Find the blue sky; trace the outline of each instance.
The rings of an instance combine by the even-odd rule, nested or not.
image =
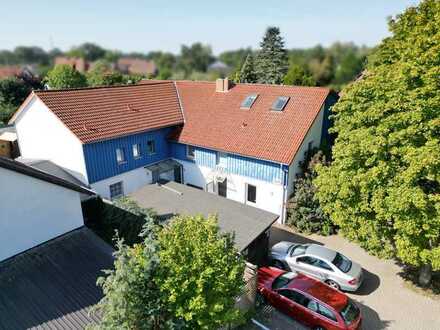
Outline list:
[[[375,45],[383,38],[388,35],[386,17],[397,14],[409,6],[417,4],[418,0],[370,0],[366,1],[348,0],[307,0],[303,1],[291,0],[237,0],[233,1],[227,0],[180,0],[145,1],[127,0],[78,0],[74,1],[56,0],[1,0],[2,19],[0,21],[0,49],[11,49],[18,45],[37,45],[49,50],[53,46],[66,50],[85,41],[95,42],[107,48],[128,51],[141,51],[160,50],[178,52],[181,45],[200,41],[211,45],[215,54],[225,50],[249,46],[256,48],[267,26],[275,25],[280,27],[288,48],[310,47],[319,44],[328,45],[335,41],[352,41],[358,44]]]

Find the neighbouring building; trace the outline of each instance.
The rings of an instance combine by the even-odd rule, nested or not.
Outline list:
[[[123,73],[127,74],[131,74],[147,76],[154,76],[157,72],[157,68],[154,62],[155,61],[151,61],[138,58],[127,57],[119,58],[116,64],[116,69]]]
[[[15,158],[19,156],[19,151],[16,132],[14,127],[3,127],[5,128],[0,128],[0,156],[10,158]]]
[[[84,225],[81,203],[82,195],[87,196],[96,194],[89,189],[80,185],[74,184],[66,180],[29,166],[17,161],[0,157],[0,199],[1,203],[0,214],[0,261],[11,257],[80,227]]]
[[[69,65],[78,71],[83,73],[87,71],[88,71],[90,64],[84,58],[78,57],[73,57],[57,56],[54,61],[54,65]]]
[[[16,127],[22,157],[49,160],[67,170],[75,177],[105,198],[113,198],[133,192],[148,184],[164,179],[174,180],[227,198],[277,214],[283,223],[287,198],[293,191],[293,182],[300,169],[300,164],[307,150],[318,146],[327,135],[329,110],[336,100],[336,96],[327,88],[252,84],[230,84],[227,79],[220,79],[215,82],[173,81],[151,81],[139,85],[62,90],[34,91],[10,120]]]

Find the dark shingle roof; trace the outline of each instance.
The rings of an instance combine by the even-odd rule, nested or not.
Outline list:
[[[64,179],[45,172],[17,161],[6,158],[0,156],[0,168],[3,168],[32,177],[57,185],[82,193],[94,196],[95,192],[87,188],[71,182]]]
[[[99,276],[103,275],[102,270],[111,268],[113,264],[112,248],[88,229],[83,227],[0,263],[0,329],[10,330],[34,328],[53,329],[83,329],[89,324],[100,320],[97,315],[89,314],[89,309],[102,298],[102,290],[96,286],[96,281]]]
[[[219,227],[224,232],[235,232],[235,243],[238,250],[242,251],[277,220],[278,215],[253,207],[194,188],[174,182],[168,182],[161,185],[155,184],[148,185],[129,195],[141,206],[147,208],[152,208],[157,212],[159,217],[169,218],[176,214],[187,215],[192,215],[201,214],[205,216],[217,214]]]

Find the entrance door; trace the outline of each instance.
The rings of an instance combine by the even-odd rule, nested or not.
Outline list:
[[[219,182],[217,183],[217,187],[218,195],[223,197],[227,197],[227,178],[225,178],[223,182]]]
[[[182,173],[181,168],[180,166],[176,166],[175,168],[174,166],[174,181],[178,183],[182,183]]]

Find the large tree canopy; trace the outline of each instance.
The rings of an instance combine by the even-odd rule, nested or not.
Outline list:
[[[360,242],[363,247],[380,255],[395,255],[406,264],[440,269],[440,109],[440,2],[436,0],[425,0],[417,7],[408,8],[405,12],[388,22],[392,35],[384,40],[369,58],[369,64],[363,77],[345,89],[340,100],[333,108],[335,124],[334,131],[338,135],[333,151],[333,164],[329,167],[320,167],[317,181],[319,199],[323,208],[347,236]]]
[[[69,65],[62,64],[64,65],[57,65],[50,71],[48,73],[46,77],[46,81],[50,88],[54,89],[75,88],[83,87],[87,86],[87,82],[86,78],[83,74],[79,72]]]

